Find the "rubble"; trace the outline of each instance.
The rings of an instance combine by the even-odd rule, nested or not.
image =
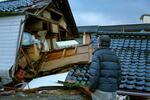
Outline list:
[[[54,75],[50,75],[37,78],[34,79],[29,82],[24,88],[25,89],[32,89],[41,87],[52,86],[63,86],[63,85],[58,83],[58,81],[65,81],[66,75],[67,77],[68,72],[64,73]]]
[[[67,0],[60,1],[60,0],[9,0],[5,1],[1,1],[0,4],[0,22],[2,27],[0,32],[1,34],[0,36],[2,41],[0,41],[0,51],[3,52],[0,56],[0,64],[4,67],[0,67],[0,77],[2,78],[2,82],[4,85],[12,83],[16,84],[24,81],[28,81],[36,77],[38,77],[39,73],[42,73],[40,69],[44,69],[42,65],[50,61],[46,59],[48,55],[52,53],[54,51],[60,49],[58,46],[60,43],[60,41],[64,41],[71,40],[73,41],[69,42],[69,47],[75,47],[79,44],[78,43],[74,38],[78,36],[80,34],[78,34],[75,22],[71,12],[69,4]],[[49,68],[53,67],[48,64],[45,68]],[[58,66],[53,68],[62,67],[61,65]],[[71,46],[70,43],[74,43]],[[48,70],[47,70],[43,72],[50,71]],[[67,11],[68,13],[65,12]],[[65,44],[67,43],[66,41]]]

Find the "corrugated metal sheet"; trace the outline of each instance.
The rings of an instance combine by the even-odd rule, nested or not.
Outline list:
[[[23,16],[13,16],[9,17],[1,17],[0,20],[0,77],[2,78],[2,82],[5,84],[6,84],[10,81],[11,81],[10,75],[9,74],[9,70],[11,69],[15,62],[16,55],[18,48],[18,42],[20,37],[21,29],[20,31],[21,25],[21,20],[24,20],[25,17]]]
[[[63,81],[64,82],[68,73],[69,72],[64,72],[66,73],[63,73],[51,75],[46,76],[42,77],[36,78],[30,81],[24,88],[25,89],[32,89],[41,87],[52,86],[63,86],[63,84],[59,84],[58,81]],[[41,83],[42,81],[42,85]]]

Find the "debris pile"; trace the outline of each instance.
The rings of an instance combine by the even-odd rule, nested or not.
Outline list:
[[[87,85],[89,81],[88,82],[89,78],[89,65],[88,64],[84,65],[86,64],[80,64],[82,65],[77,65],[72,69],[70,70],[66,78],[66,81],[71,83],[76,82],[74,83],[79,84],[85,86]]]

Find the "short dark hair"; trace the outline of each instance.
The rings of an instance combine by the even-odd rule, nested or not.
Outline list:
[[[98,40],[99,46],[105,47],[109,47],[110,46],[111,38],[110,39],[109,35],[103,35],[99,36]]]

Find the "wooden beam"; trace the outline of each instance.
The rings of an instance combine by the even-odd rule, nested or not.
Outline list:
[[[54,12],[61,16],[62,16],[64,15],[60,12],[52,8],[51,7],[50,11]]]
[[[146,92],[142,92],[134,91],[129,91],[119,90],[118,89],[117,94],[122,95],[134,96],[139,97],[150,97],[150,93]]]
[[[55,24],[59,25],[59,22],[52,20],[51,20],[47,18],[42,17],[38,15],[38,16],[34,14],[30,13],[25,13],[28,15],[34,17],[43,21]]]
[[[72,48],[67,48],[55,51],[56,52],[52,52],[47,55],[47,57],[41,66],[40,69],[41,72],[48,71],[58,68],[61,68],[63,66],[67,66],[65,65],[71,64],[83,62],[85,62],[89,63],[90,62],[90,58],[92,58],[88,56],[92,56],[88,53],[92,53],[89,50],[89,46],[87,45],[83,45],[81,46],[80,46]]]
[[[46,62],[43,62],[42,66],[40,68],[39,72],[43,72],[52,70],[58,68],[59,68],[66,65],[75,63],[86,62],[88,63],[89,61],[88,53],[83,54],[77,55],[66,57],[59,59],[54,60]]]

